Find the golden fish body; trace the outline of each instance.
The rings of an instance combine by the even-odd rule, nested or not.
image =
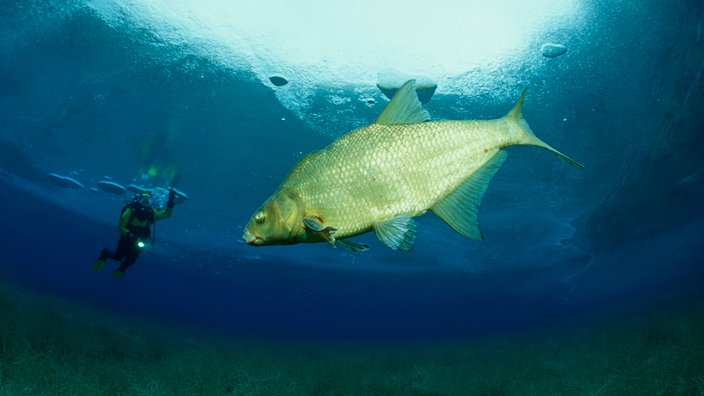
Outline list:
[[[337,229],[335,237],[342,238],[369,231],[375,221],[391,218],[404,214],[414,217],[422,214],[441,198],[455,190],[459,185],[496,154],[499,149],[513,143],[501,129],[507,127],[505,122],[498,121],[449,121],[391,125],[374,124],[355,130],[299,164],[283,182],[281,187],[296,191],[305,203],[309,213],[320,217]]]
[[[410,250],[415,236],[414,218],[430,209],[461,234],[474,239],[482,238],[476,218],[479,204],[489,182],[505,159],[505,152],[500,150],[508,146],[523,144],[535,145],[549,150],[573,165],[581,166],[536,138],[521,114],[523,94],[515,108],[505,117],[494,120],[480,120],[423,122],[429,117],[418,101],[413,82],[409,80],[397,93],[376,122],[346,134],[322,150],[308,155],[292,169],[279,188],[254,215],[245,228],[243,238],[251,245],[263,245],[326,241],[348,247],[356,251],[366,250],[366,246],[344,240],[349,237],[374,230],[381,241],[394,249]]]

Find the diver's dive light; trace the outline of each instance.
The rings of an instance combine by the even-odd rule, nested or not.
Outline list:
[[[143,241],[139,240],[138,242],[137,240],[137,244],[138,248],[142,248],[146,245],[145,244]]]

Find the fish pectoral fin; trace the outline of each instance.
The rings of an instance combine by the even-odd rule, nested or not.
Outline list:
[[[336,240],[334,235],[337,230],[333,227],[325,226],[321,218],[316,216],[307,216],[304,220],[305,227],[318,234],[324,239],[327,240],[334,248],[338,245],[351,251],[357,253],[361,253],[369,250],[369,246],[365,244],[357,243],[347,240]]]
[[[396,250],[407,251],[411,250],[415,239],[416,231],[416,224],[412,217],[407,214],[399,216],[381,221],[378,221],[373,224],[373,228],[378,239],[383,243],[392,249]]]
[[[415,80],[410,80],[405,83],[399,89],[374,123],[386,125],[423,123],[429,119],[430,115],[422,106],[415,89]]]
[[[478,218],[478,208],[491,180],[506,159],[507,155],[505,151],[500,151],[464,182],[457,189],[434,205],[431,209],[434,213],[456,231],[462,235],[471,239],[480,240],[483,238],[479,227]]]
[[[321,218],[316,216],[307,216],[303,221],[305,226],[309,229],[313,231],[320,232],[324,230],[326,228]]]
[[[368,245],[347,240],[338,240],[337,239],[336,244],[351,251],[355,253],[361,253],[365,252],[370,249]]]
[[[305,227],[318,234],[325,240],[334,246],[336,241],[334,235],[337,229],[329,226],[325,226],[321,218],[316,216],[307,216],[303,221]]]

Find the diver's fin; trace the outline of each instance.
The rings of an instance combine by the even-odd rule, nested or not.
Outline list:
[[[462,235],[475,240],[482,240],[482,235],[479,227],[478,218],[478,209],[484,194],[491,180],[506,159],[507,155],[505,151],[501,150],[454,191],[434,205],[431,209],[434,213],[456,231]]]
[[[95,271],[101,271],[104,267],[106,263],[105,260],[101,259],[96,259],[92,265],[92,269]]]
[[[422,104],[418,98],[415,88],[415,80],[410,80],[405,83],[399,89],[374,123],[387,125],[400,124],[408,124],[421,123],[429,119],[430,115],[422,106]]]
[[[351,251],[355,253],[361,253],[365,252],[369,250],[369,246],[365,244],[353,242],[348,240],[337,240],[335,245],[338,245]]]
[[[124,271],[119,270],[121,269],[117,269],[113,271],[112,271],[111,275],[116,278],[120,278],[124,277]]]
[[[307,216],[303,221],[305,227],[317,233],[319,233],[322,238],[328,241],[331,245],[335,246],[335,239],[334,234],[336,230],[335,228],[324,225],[322,219],[316,216]]]
[[[410,215],[405,214],[392,218],[374,223],[373,228],[378,239],[383,243],[392,249],[396,250],[407,251],[411,250],[415,239],[416,229],[416,223]]]

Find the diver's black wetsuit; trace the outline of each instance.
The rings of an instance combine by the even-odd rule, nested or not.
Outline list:
[[[127,235],[121,234],[117,244],[116,250],[112,252],[106,249],[102,249],[100,256],[101,261],[107,258],[122,262],[117,270],[124,273],[127,269],[135,263],[140,254],[141,249],[138,245],[139,240],[148,240],[149,236],[149,229],[146,229],[147,231],[146,237],[140,238],[133,233]]]
[[[120,262],[120,266],[112,274],[116,276],[122,276],[128,268],[135,263],[141,252],[140,242],[147,242],[151,236],[151,227],[154,221],[164,219],[170,217],[172,213],[174,205],[175,194],[174,190],[170,190],[166,210],[156,210],[152,208],[150,203],[145,206],[139,202],[140,198],[138,195],[133,202],[125,206],[121,214],[119,223],[120,237],[117,244],[116,250],[112,252],[107,249],[102,249],[99,257],[94,264],[94,270],[101,270],[105,260],[109,258]],[[149,198],[149,194],[143,194],[142,198],[146,197]]]

